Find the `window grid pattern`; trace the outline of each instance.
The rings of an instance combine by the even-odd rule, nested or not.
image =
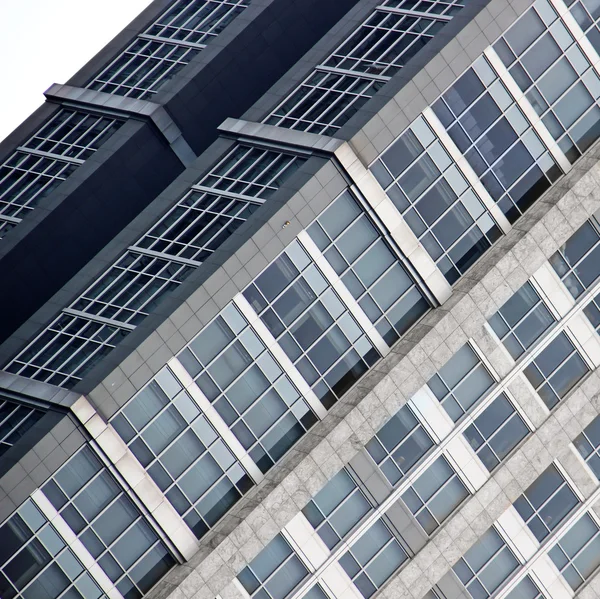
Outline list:
[[[256,312],[326,408],[330,408],[345,391],[369,369],[380,357],[379,353],[300,244],[296,239],[243,293]]]
[[[519,562],[512,553],[506,543],[492,526],[480,538],[453,567],[454,572],[465,586],[467,590],[474,599],[484,599],[493,595],[500,587],[519,566]]]
[[[239,441],[262,472],[266,473],[317,420],[310,407],[239,311],[233,304],[229,304],[190,344],[178,357],[180,361]]]
[[[403,406],[376,434],[365,446],[370,455],[392,485],[397,485],[433,446],[434,442],[408,406]]]
[[[550,465],[525,491],[513,504],[515,508],[540,543],[581,503],[555,465]]]
[[[591,577],[600,565],[600,528],[592,516],[586,513],[566,532],[548,554],[566,580],[575,591],[587,580]]]
[[[432,534],[470,494],[455,471],[444,456],[439,456],[412,484],[402,495],[402,500],[412,512],[423,529],[428,535]]]
[[[458,421],[464,414],[469,412],[489,391],[495,382],[477,355],[469,345],[465,344],[454,355],[427,383],[430,390],[435,395],[454,422]]]
[[[174,559],[134,505],[114,479],[93,454],[89,447],[84,447],[59,470],[41,489],[125,599],[140,599],[175,563]]]
[[[490,195],[511,223],[515,222],[561,174],[560,169],[494,71],[484,57],[480,57],[433,106],[433,110],[458,148],[465,157]]]
[[[374,508],[346,469],[342,469],[307,504],[302,511],[304,515],[331,551],[344,539],[372,512]]]
[[[551,256],[549,260],[555,271],[574,298],[578,298],[581,294],[595,282],[600,274],[600,228],[598,222],[594,217],[587,221]]]
[[[350,577],[365,599],[371,597],[408,558],[407,553],[386,524],[384,516],[376,521],[350,548],[340,559],[339,563]]]
[[[490,325],[509,353],[516,360],[526,352],[557,320],[551,313],[530,282],[526,282],[489,320]]]
[[[119,129],[123,122],[117,119],[105,116],[100,116],[62,108],[44,125],[0,166],[0,237],[19,222],[61,183],[65,180],[106,141]]]
[[[600,416],[597,416],[583,431],[573,442],[581,455],[595,475],[600,481]]]
[[[281,533],[280,533],[267,545],[251,563],[242,570],[238,576],[239,581],[251,597],[258,599],[284,599],[309,575],[309,571],[289,545]]]
[[[322,134],[332,135],[338,130],[397,72],[431,40],[465,4],[460,2],[447,2],[404,0],[388,0],[379,7],[328,57],[265,119],[265,123]]]
[[[596,3],[592,0],[565,0],[565,4],[570,8],[570,12],[577,22],[596,51],[600,54],[600,28],[598,25],[600,18],[600,12]]]
[[[582,378],[589,372],[589,368],[577,350],[563,331],[522,371],[549,409],[553,409]]]
[[[548,130],[570,162],[574,163],[581,155],[600,136],[600,108],[597,103],[600,93],[600,79],[580,48],[547,0],[537,0],[532,8],[528,10],[512,28],[496,43],[494,47],[512,76],[526,96]]]
[[[491,473],[519,443],[531,432],[505,394],[501,393],[474,421],[463,433],[465,437],[482,462]]]
[[[95,599],[104,599],[105,595],[66,543],[35,505],[29,498],[21,506],[0,528],[0,537],[2,541],[0,552],[0,596],[4,599],[39,599],[43,597],[52,597],[56,599],[72,599],[76,598]]]
[[[384,340],[390,346],[396,341],[429,309],[429,304],[374,225],[350,193],[346,190],[307,230],[310,236]]]
[[[589,320],[597,332],[600,334],[600,293],[592,299],[586,307],[584,307],[583,312]]]
[[[421,116],[416,119],[405,133],[371,166],[371,170],[405,220],[444,275],[450,284],[456,282],[502,234],[499,228],[480,199],[469,185],[432,130]],[[474,68],[484,64],[483,59],[479,59]]]
[[[111,421],[115,429],[189,527],[199,539],[253,486],[253,482],[229,449],[215,431],[192,398],[166,366]]]
[[[150,99],[167,82],[171,79],[203,49],[208,42],[220,34],[250,4],[248,0],[178,0],[143,33],[136,38],[117,58],[90,83],[86,87],[99,91],[142,99]]]
[[[34,407],[0,397],[0,457],[13,446],[17,443],[20,438],[36,424],[43,416],[45,412]]]
[[[5,368],[11,372],[64,387],[71,388],[157,306],[164,296],[175,289],[242,224],[266,200],[306,161],[304,157],[241,144],[236,146],[195,186],[114,263]]]

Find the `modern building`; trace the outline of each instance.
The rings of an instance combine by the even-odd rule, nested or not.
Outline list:
[[[320,0],[157,0],[71,80],[46,91],[47,103],[0,146],[0,261],[4,282],[0,299],[0,595],[1,599],[371,599],[594,599],[600,596],[600,141],[600,8],[594,0]]]

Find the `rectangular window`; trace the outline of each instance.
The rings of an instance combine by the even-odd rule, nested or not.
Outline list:
[[[0,396],[0,457],[13,446],[18,442],[20,438],[24,435],[44,416],[45,412],[41,409],[37,409],[28,405],[10,400],[4,397]]]
[[[245,297],[327,409],[331,407],[381,356],[362,329],[298,241],[296,240],[243,292]]]
[[[124,597],[143,596],[176,562],[157,535],[121,488],[88,447],[84,447],[59,470],[42,488],[43,492]]]
[[[549,409],[553,409],[582,378],[589,372],[589,368],[566,334],[562,332],[525,368],[523,372]]]
[[[181,362],[254,461],[263,472],[268,471],[317,420],[310,407],[236,307],[231,302],[213,322],[203,329],[200,333],[179,356]]]
[[[434,445],[432,440],[424,428],[414,415],[408,406],[403,406],[376,434],[366,445],[366,449],[391,484],[395,486],[421,459]]]
[[[459,169],[423,118],[419,117],[372,166],[371,170],[407,223],[451,284],[457,281],[501,235],[500,230],[483,204],[461,173]]]
[[[552,465],[539,476],[513,504],[515,508],[540,543],[581,503],[554,464]]]
[[[388,0],[378,7],[345,39],[343,43],[308,75],[300,84],[263,122],[273,125],[328,135],[332,135],[338,130],[397,72],[429,42],[465,4],[461,2],[420,2]]]
[[[596,101],[600,95],[600,79],[577,43],[567,29],[564,22],[546,0],[538,0],[493,46],[506,67],[562,151],[572,163],[597,139],[600,132],[600,110]]]
[[[583,431],[573,442],[579,452],[595,475],[600,481],[600,416],[597,416]]]
[[[521,565],[512,553],[506,543],[492,526],[478,540],[453,567],[454,572],[465,586],[473,599],[485,599],[491,596],[507,581],[510,576]]]
[[[39,599],[49,597],[74,598],[83,596],[98,599],[104,596],[103,592],[64,540],[29,498],[21,506],[0,528],[0,537],[2,544],[0,551],[0,596],[4,599],[13,599],[17,597],[25,599]]]
[[[595,282],[600,274],[600,232],[598,223],[594,217],[584,223],[549,259],[554,269],[574,298],[578,297]]]
[[[259,599],[284,599],[309,575],[309,571],[294,552],[285,539],[282,534],[278,534],[251,562],[248,566],[243,569],[238,576],[239,581],[250,596]]]
[[[510,222],[515,222],[561,175],[560,169],[527,120],[516,103],[485,58],[481,56],[433,106],[433,110],[458,148],[465,157],[490,195]]]
[[[112,419],[111,423],[132,452],[196,536],[200,538],[253,486],[253,482],[239,462],[213,428],[194,401],[166,366]]]
[[[490,319],[489,324],[515,361],[542,336],[556,321],[530,282],[526,282]]]
[[[471,347],[466,343],[428,382],[428,387],[435,395],[454,422],[458,421],[463,415],[468,412],[484,397],[494,384],[494,380]]]
[[[347,471],[343,469],[326,484],[302,510],[305,516],[318,533],[325,544],[331,549],[338,545],[340,541],[353,531],[356,527],[374,508],[360,490],[356,483]]]
[[[564,534],[548,554],[556,566],[572,588],[575,591],[592,576],[600,564],[600,527],[590,515],[586,513]]]
[[[506,595],[506,599],[547,599],[545,597],[533,581],[529,575],[526,575],[515,587],[511,592]]]
[[[463,433],[465,437],[489,471],[492,472],[517,445],[531,432],[504,393],[501,393],[475,420]]]
[[[600,294],[597,294],[591,301],[584,309],[583,311],[585,315],[589,320],[597,332],[600,334]]]
[[[152,25],[141,34],[111,63],[92,81],[85,87],[104,92],[143,99],[150,99],[164,84],[170,80],[204,48],[206,44],[224,30],[249,4],[249,0],[210,0],[190,2],[186,0],[178,0],[166,11],[160,15]]]
[[[422,474],[414,482],[402,495],[402,499],[409,508],[426,532],[431,535],[470,494],[445,457],[441,456]]]
[[[430,307],[427,301],[396,256],[387,245],[378,229],[373,225],[349,191],[345,191],[307,230],[312,239],[326,258],[384,340],[390,346],[404,334]]]
[[[71,175],[91,156],[122,126],[123,121],[113,118],[62,108],[53,116],[30,138],[26,141],[0,165],[0,237],[16,225],[65,180]]]
[[[384,518],[380,518],[360,537],[340,559],[339,562],[360,592],[367,599],[373,595],[408,558],[406,552],[384,522]]]

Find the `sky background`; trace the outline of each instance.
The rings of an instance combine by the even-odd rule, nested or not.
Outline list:
[[[0,142],[44,102],[43,92],[53,83],[64,83],[149,4],[152,0],[0,0],[0,128]]]

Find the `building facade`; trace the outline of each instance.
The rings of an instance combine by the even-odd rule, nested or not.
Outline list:
[[[134,599],[368,599],[372,597],[428,599],[556,599],[600,597],[600,152],[600,11],[593,0],[479,0],[469,3],[433,0],[286,2],[282,0],[158,0],[71,81],[47,90],[48,103],[1,145],[0,262],[9,279],[0,347],[0,593],[1,599]]]

